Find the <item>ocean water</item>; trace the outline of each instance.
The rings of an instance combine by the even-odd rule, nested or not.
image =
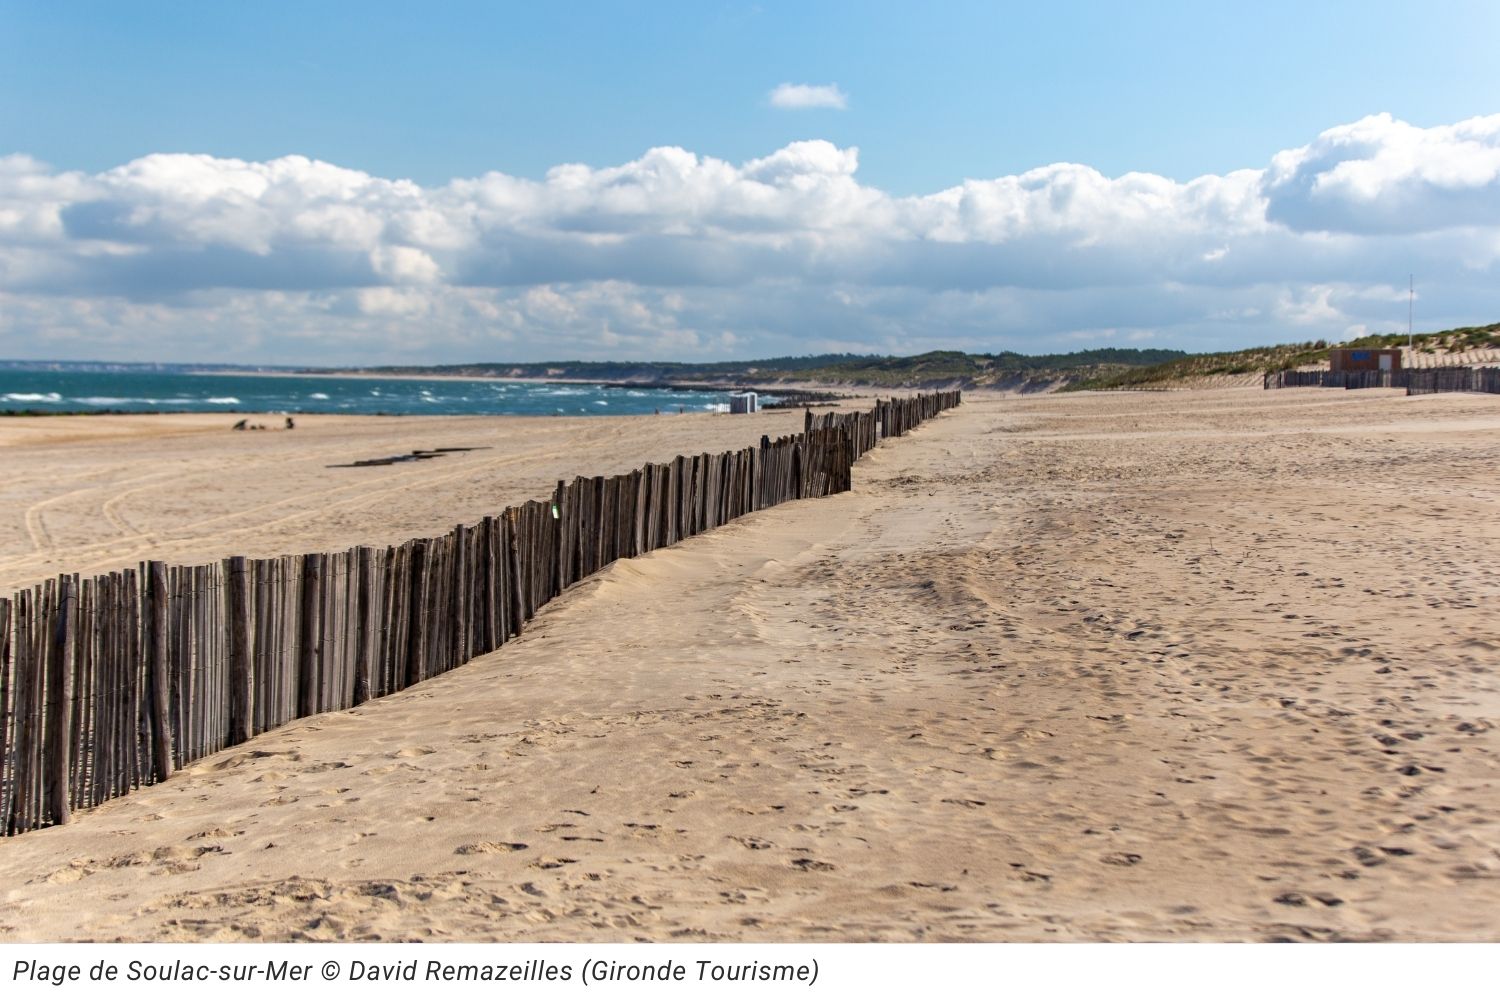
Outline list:
[[[345,378],[312,375],[267,377],[237,374],[191,374],[187,373],[0,370],[0,410],[63,412],[91,411],[393,414],[620,415],[686,411],[714,411],[728,406],[728,393],[484,380]]]

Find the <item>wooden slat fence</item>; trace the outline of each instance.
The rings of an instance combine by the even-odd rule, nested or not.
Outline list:
[[[1448,392],[1474,392],[1500,394],[1500,367],[1450,367],[1446,368],[1417,369],[1407,372],[1406,386],[1408,395],[1426,394]]]
[[[1371,371],[1282,371],[1266,373],[1263,378],[1263,388],[1268,389],[1299,387],[1317,387],[1355,389],[1376,388],[1405,388],[1408,395],[1453,392],[1500,393],[1500,367],[1451,367],[1408,369],[1393,372]]]
[[[0,833],[12,835],[68,820],[71,813],[167,778],[190,762],[305,716],[351,707],[419,683],[502,646],[552,597],[612,562],[665,547],[763,507],[849,490],[852,463],[882,437],[897,436],[961,400],[958,392],[878,402],[869,412],[808,415],[805,432],[729,453],[683,456],[621,475],[560,481],[550,501],[531,501],[444,534],[391,546],[255,559],[233,556],[213,565],[169,566],[157,561],[90,579],[66,574],[0,600]]]

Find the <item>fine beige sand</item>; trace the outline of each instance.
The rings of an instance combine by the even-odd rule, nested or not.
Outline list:
[[[127,415],[0,419],[0,449],[5,471],[0,486],[0,593],[64,572],[97,574],[152,558],[187,564],[236,555],[258,558],[433,536],[528,500],[549,496],[558,479],[582,475],[612,475],[682,454],[723,451],[802,430],[802,410],[743,415],[697,414],[610,418],[296,416],[297,429],[285,432],[280,415],[248,418],[271,430],[232,432],[237,415]],[[388,466],[337,468],[331,466],[446,447],[479,449]]]
[[[1500,619],[1500,398],[1306,389],[975,398],[861,461],[852,493],[764,510],[707,535],[614,567],[547,606],[524,638],[451,674],[356,710],[313,718],[194,764],[170,781],[78,816],[72,824],[0,842],[0,939],[887,940],[1494,940],[1500,936]],[[763,433],[725,418],[670,425],[666,418],[558,427],[495,422],[390,431],[354,425],[245,443],[247,469],[213,458],[189,424],[144,446],[160,468],[126,468],[132,438],[104,439],[91,420],[20,463],[33,512],[4,526],[6,576],[167,551],[372,540],[443,525],[571,472],[600,471]],[[320,461],[379,451],[395,432],[417,447],[505,440],[536,453],[505,466],[501,450],[397,471],[361,498]],[[190,494],[141,478],[182,467],[198,477]]]

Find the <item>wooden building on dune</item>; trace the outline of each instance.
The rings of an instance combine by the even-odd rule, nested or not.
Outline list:
[[[1330,372],[1369,371],[1402,371],[1402,350],[1398,348],[1334,348],[1329,351]]]

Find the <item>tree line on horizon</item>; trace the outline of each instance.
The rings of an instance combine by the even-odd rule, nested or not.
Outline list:
[[[1109,347],[1030,355],[1008,350],[986,354],[943,349],[910,356],[836,353],[716,362],[620,361],[473,362],[457,364],[350,367],[309,367],[78,362],[0,362],[0,368],[48,366],[80,368],[99,366],[110,369],[147,368],[158,370],[262,370],[299,371],[307,374],[356,373],[373,375],[547,378],[576,381],[771,386],[781,382],[818,382],[898,388],[1002,386],[1023,389],[1105,389],[1170,383],[1203,376],[1266,373],[1325,361],[1329,347],[1378,347],[1405,346],[1407,333],[1369,334],[1340,342],[1319,340],[1214,352],[1189,352],[1177,349]],[[1437,353],[1500,346],[1500,323],[1414,334],[1413,341],[1418,351]]]

